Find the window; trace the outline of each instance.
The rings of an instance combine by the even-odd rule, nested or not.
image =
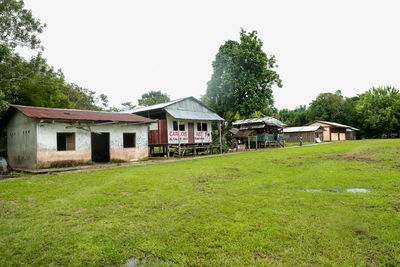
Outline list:
[[[181,131],[185,131],[185,123],[184,122],[180,122],[179,125],[179,130]]]
[[[207,123],[197,123],[197,131],[207,131]]]
[[[123,147],[126,148],[132,148],[136,147],[136,133],[123,133]]]
[[[75,150],[75,133],[57,133],[57,151],[66,151]]]
[[[179,125],[179,131],[185,131],[185,124],[184,122],[180,122]],[[173,129],[174,131],[178,131],[178,123],[177,121],[173,121]]]

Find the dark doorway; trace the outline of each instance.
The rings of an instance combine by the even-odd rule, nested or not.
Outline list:
[[[192,144],[193,142],[194,144],[194,123],[188,123],[188,143]]]
[[[104,132],[100,134],[98,133],[91,133],[91,141],[92,157],[92,161],[97,162],[106,162],[110,161],[110,142],[109,133],[104,133]]]

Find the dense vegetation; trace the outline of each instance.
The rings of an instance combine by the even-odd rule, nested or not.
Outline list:
[[[162,164],[28,178],[0,182],[0,266],[118,266],[131,257],[133,261],[146,260],[145,266],[177,265],[182,266],[267,266],[272,265],[295,266],[396,266],[400,264],[399,228],[400,212],[400,193],[398,189],[400,173],[400,139],[341,142],[314,146],[237,154]],[[368,189],[369,193],[347,192],[352,188]]]
[[[316,99],[312,101],[309,107],[301,106],[293,110],[283,109],[277,113],[273,114],[290,126],[296,126],[303,125],[310,121],[319,120],[330,121],[353,126],[360,129],[360,135],[367,138],[375,138],[396,136],[400,136],[400,92],[396,89],[392,87],[381,87],[377,88],[373,88],[360,95],[353,97],[343,97],[340,91],[333,93],[321,93]]]

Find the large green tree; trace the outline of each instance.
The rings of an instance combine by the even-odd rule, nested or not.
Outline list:
[[[362,134],[367,137],[376,137],[389,136],[393,133],[400,134],[400,92],[396,89],[392,87],[379,87],[377,88],[373,88],[361,95],[357,106],[357,110],[359,117]]]
[[[0,0],[0,45],[13,49],[19,46],[24,46],[33,49],[41,48],[40,44],[41,42],[38,36],[43,30],[46,25],[41,23],[40,20],[33,18],[31,10],[24,9],[24,1],[12,0]]]
[[[281,87],[281,81],[278,74],[274,69],[276,68],[276,61],[274,56],[268,56],[263,50],[263,42],[257,37],[257,31],[247,32],[242,29],[240,33],[240,41],[228,40],[220,47],[215,59],[212,64],[213,72],[211,79],[208,83],[206,94],[202,97],[202,101],[226,120],[223,130],[223,135],[237,114],[244,116],[248,116],[257,111],[262,111],[273,103],[272,88],[275,85]]]
[[[16,52],[16,47],[26,47],[32,49],[32,51],[43,49],[38,35],[42,32],[45,26],[40,20],[34,18],[31,11],[24,8],[24,2],[15,0],[0,0],[0,118],[10,103],[19,104],[52,107],[88,109],[96,110],[105,109],[98,104],[105,104],[106,97],[97,97],[94,92],[79,86],[75,84],[66,82],[63,74],[61,70],[56,70],[47,64],[46,60],[38,53],[29,60],[22,57]]]
[[[319,120],[335,122],[341,122],[344,120],[343,116],[344,116],[343,112],[344,108],[345,99],[342,95],[341,91],[339,90],[334,93],[322,93],[318,95],[316,99],[312,101],[309,107],[308,112],[308,116],[309,120]]]
[[[163,93],[160,91],[150,91],[150,92],[142,94],[141,99],[138,100],[138,105],[141,106],[149,106],[157,104],[169,102],[170,100],[169,96],[165,93]]]

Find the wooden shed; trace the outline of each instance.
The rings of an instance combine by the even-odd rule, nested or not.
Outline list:
[[[212,150],[212,122],[217,122],[219,126],[223,120],[221,117],[194,97],[187,97],[160,104],[140,108],[133,110],[127,112],[142,116],[147,118],[156,120],[155,123],[150,124],[148,135],[149,145],[151,154],[161,153],[169,156],[172,149],[175,151],[177,156],[185,155],[185,151],[191,150],[195,154],[200,150]],[[218,148],[222,150],[221,135],[219,141]]]
[[[254,147],[254,148],[270,146],[284,146],[284,138],[282,129],[287,126],[284,123],[277,119],[272,117],[265,117],[263,118],[254,118],[242,120],[238,120],[232,123],[235,128],[240,130],[233,136],[237,141],[239,146],[244,143],[248,149]]]
[[[355,140],[356,138],[356,132],[360,130],[354,127],[334,122],[320,121],[317,120],[309,123],[304,126],[313,126],[318,125],[324,127],[323,140],[326,141],[334,141]]]
[[[319,125],[315,125],[311,126],[289,127],[283,129],[284,134],[285,138],[285,141],[288,142],[292,143],[299,142],[301,137],[303,142],[316,142],[316,138],[319,138],[320,141],[323,141],[323,137],[324,127],[323,127]]]

